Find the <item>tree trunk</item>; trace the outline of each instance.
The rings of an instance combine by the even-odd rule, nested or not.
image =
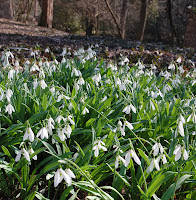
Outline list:
[[[123,0],[122,8],[121,13],[120,21],[121,29],[121,37],[124,38],[125,38],[126,24],[126,20],[128,12],[128,0]]]
[[[141,41],[142,42],[143,40],[145,28],[147,19],[147,0],[141,0],[140,15],[140,20],[138,28],[137,36],[137,40]]]
[[[4,18],[12,20],[13,18],[13,11],[12,4],[12,0],[0,0],[0,18]]]
[[[113,11],[108,1],[109,0],[105,0],[105,2],[109,11],[110,12],[115,23],[116,27],[118,31],[119,36],[122,37],[121,27],[120,26],[116,16]]]
[[[171,0],[167,0],[167,12],[170,24],[171,32],[171,43],[174,44],[176,36],[176,32],[174,27],[172,15],[172,5]]]
[[[53,0],[43,0],[42,5],[42,10],[41,19],[39,25],[42,26],[50,28],[52,28],[53,16]]]

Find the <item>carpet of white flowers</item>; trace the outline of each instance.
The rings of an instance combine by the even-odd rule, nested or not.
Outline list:
[[[159,199],[163,200],[174,199],[192,199],[196,198],[196,105],[196,69],[193,63],[192,69],[188,71],[183,67],[183,63],[180,57],[162,71],[157,71],[155,65],[144,66],[140,61],[133,67],[129,67],[129,59],[123,56],[120,62],[105,60],[96,57],[96,52],[90,48],[86,50],[80,48],[71,58],[70,53],[63,49],[61,61],[48,61],[36,57],[37,51],[31,52],[32,57],[20,66],[20,60],[15,59],[11,51],[5,51],[0,61],[0,190],[0,196],[7,199],[31,200],[36,199],[88,199],[92,200],[102,199],[106,200],[129,199]]]

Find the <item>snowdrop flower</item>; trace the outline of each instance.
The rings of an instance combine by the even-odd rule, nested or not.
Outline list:
[[[119,119],[118,123],[118,127],[117,128],[121,133],[122,136],[125,136],[125,125],[124,123],[124,127],[121,121]]]
[[[12,112],[15,112],[15,110],[13,106],[9,103],[6,107],[5,112],[8,112],[9,116],[10,114],[11,116]]]
[[[132,110],[135,114],[136,112],[136,108],[131,104],[127,106],[123,109],[122,113],[123,112],[127,113],[125,114],[130,114],[130,110]]]
[[[15,159],[15,162],[18,162],[20,160],[21,156],[21,155],[25,155],[23,156],[27,159],[26,160],[30,162],[30,157],[28,152],[27,152],[23,147],[17,155]]]
[[[33,82],[33,89],[35,90],[38,86],[39,85],[37,79],[35,78]]]
[[[95,150],[94,154],[96,158],[99,154],[99,150],[101,149],[105,151],[107,151],[107,148],[105,148],[105,143],[103,141],[99,140],[98,140],[94,142],[95,147],[94,145],[93,150]]]
[[[55,92],[55,86],[53,85],[50,89],[50,90],[52,93],[53,95]]]
[[[84,85],[85,83],[84,79],[81,77],[80,77],[77,83],[79,85]]]
[[[156,158],[158,159],[153,158],[149,166],[146,171],[148,173],[152,172],[154,168],[154,166],[157,170],[158,172],[160,169],[159,165],[160,157]]]
[[[9,80],[13,79],[15,71],[16,70],[12,69],[8,72],[8,78]]]
[[[24,136],[23,137],[23,141],[27,140],[28,138],[30,142],[33,142],[34,140],[34,134],[31,128],[29,127],[28,127],[25,132]]]
[[[75,123],[72,119],[72,116],[70,114],[67,118],[72,125],[75,125]]]
[[[181,147],[181,145],[177,145],[174,151],[173,152],[174,156],[175,154],[175,161],[178,161],[181,157],[182,152],[183,154],[184,161],[185,160],[189,159],[188,158],[188,153],[184,147]]]
[[[117,169],[119,165],[119,161],[122,161],[125,166],[125,159],[123,159],[119,154],[116,158],[115,163],[115,169]]]
[[[176,61],[178,64],[182,62],[182,60],[180,56]]]
[[[87,113],[89,113],[89,110],[85,107],[82,112],[83,116],[84,115]]]
[[[95,83],[98,87],[98,84],[101,80],[101,74],[99,73],[95,75],[92,77],[92,79]]]
[[[66,171],[66,173],[63,169],[59,169],[55,172],[54,179],[54,187],[56,187],[62,182],[63,178],[68,185],[69,186],[70,186],[72,181],[71,178],[75,178],[75,176],[71,170],[70,171]],[[69,176],[68,174],[69,172]]]
[[[11,89],[8,89],[6,92],[6,97],[8,102],[10,102],[11,96],[12,98],[13,93]]]
[[[153,150],[153,155],[156,156],[158,155],[160,149],[160,152],[162,155],[164,150],[161,144],[159,143],[155,143],[155,146],[154,144],[152,148]]]
[[[162,160],[163,164],[166,164],[167,162],[167,160],[165,154],[161,154],[160,157]]]
[[[37,64],[35,63],[34,63],[30,70],[30,72],[40,71],[38,70],[40,70]]]
[[[175,70],[175,65],[171,63],[168,67],[168,69]]]
[[[67,101],[68,100],[71,98],[62,94],[61,93],[58,97],[56,102],[60,102],[64,97]]]
[[[49,48],[46,48],[45,51],[45,53],[49,53]]]
[[[75,74],[75,76],[82,76],[82,74],[79,69],[78,71],[74,66],[72,69],[71,76],[72,78]]]
[[[64,133],[64,130],[60,128],[59,127],[57,131],[58,133],[58,137],[59,137],[61,141],[65,141],[66,137]]]
[[[125,167],[127,167],[129,165],[131,157],[133,158],[135,162],[139,165],[141,165],[141,162],[139,158],[135,152],[131,149],[132,150],[129,150],[125,156]]]
[[[33,149],[31,147],[28,152],[31,156],[33,153],[35,153]],[[37,160],[37,155],[35,155],[34,157],[33,155],[33,160]]]
[[[65,121],[65,118],[61,115],[59,115],[56,119],[55,121],[59,124],[60,124],[61,120]]]
[[[178,130],[181,136],[184,137],[185,135],[184,136],[184,131],[183,124],[181,120],[179,120],[178,125]]]
[[[42,89],[44,89],[48,86],[47,85],[44,80],[43,78],[40,82],[40,85]]]
[[[44,138],[48,139],[48,129],[47,131],[46,127],[42,127],[44,128],[41,128],[38,132],[36,136],[37,137],[41,136],[41,139],[45,139]]]
[[[124,124],[124,126],[126,126],[131,130],[135,129],[134,128],[131,123],[130,123],[127,121],[125,121]]]
[[[67,138],[71,138],[70,137],[72,130],[71,126],[67,124],[63,129],[63,131],[67,136]]]
[[[52,117],[51,116],[48,120],[48,122],[46,126],[47,129],[49,134],[52,135],[52,130],[54,129],[54,125],[55,123]]]
[[[188,121],[192,120],[192,122],[196,124],[196,116],[194,111],[192,114],[191,112],[191,115],[187,118],[187,122],[190,122]]]

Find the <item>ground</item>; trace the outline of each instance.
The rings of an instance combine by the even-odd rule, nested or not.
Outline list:
[[[189,48],[172,47],[168,45],[161,43],[141,43],[136,41],[132,41],[128,39],[122,39],[114,37],[104,36],[93,36],[89,37],[78,35],[71,35],[65,32],[54,29],[52,29],[36,26],[31,26],[20,22],[12,21],[0,18],[0,54],[4,49],[9,49],[16,54],[14,56],[25,57],[31,54],[27,53],[35,48],[39,48],[43,52],[46,47],[50,47],[51,51],[58,57],[62,51],[62,48],[66,47],[68,49],[73,52],[77,49],[82,47],[87,48],[93,45],[92,49],[96,47],[96,51],[99,56],[110,59],[118,59],[121,55],[121,54],[125,55],[130,59],[130,63],[135,64],[139,59],[146,64],[150,64],[154,63],[156,65],[160,68],[168,66],[172,60],[176,60],[180,56],[186,68],[192,66],[192,62],[196,64],[196,50]]]

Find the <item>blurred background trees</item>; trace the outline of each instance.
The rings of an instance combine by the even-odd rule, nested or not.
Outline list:
[[[133,40],[158,41],[164,41],[173,44],[183,44],[187,21],[188,21],[188,12],[187,7],[189,6],[196,7],[196,0],[177,0],[179,1],[171,0],[54,0],[0,0],[0,17],[3,17],[31,24],[38,24],[43,26],[56,28],[70,33],[92,35],[108,35],[117,36],[123,38],[128,38]],[[3,12],[3,10],[9,11],[10,14],[7,15],[8,12]]]

